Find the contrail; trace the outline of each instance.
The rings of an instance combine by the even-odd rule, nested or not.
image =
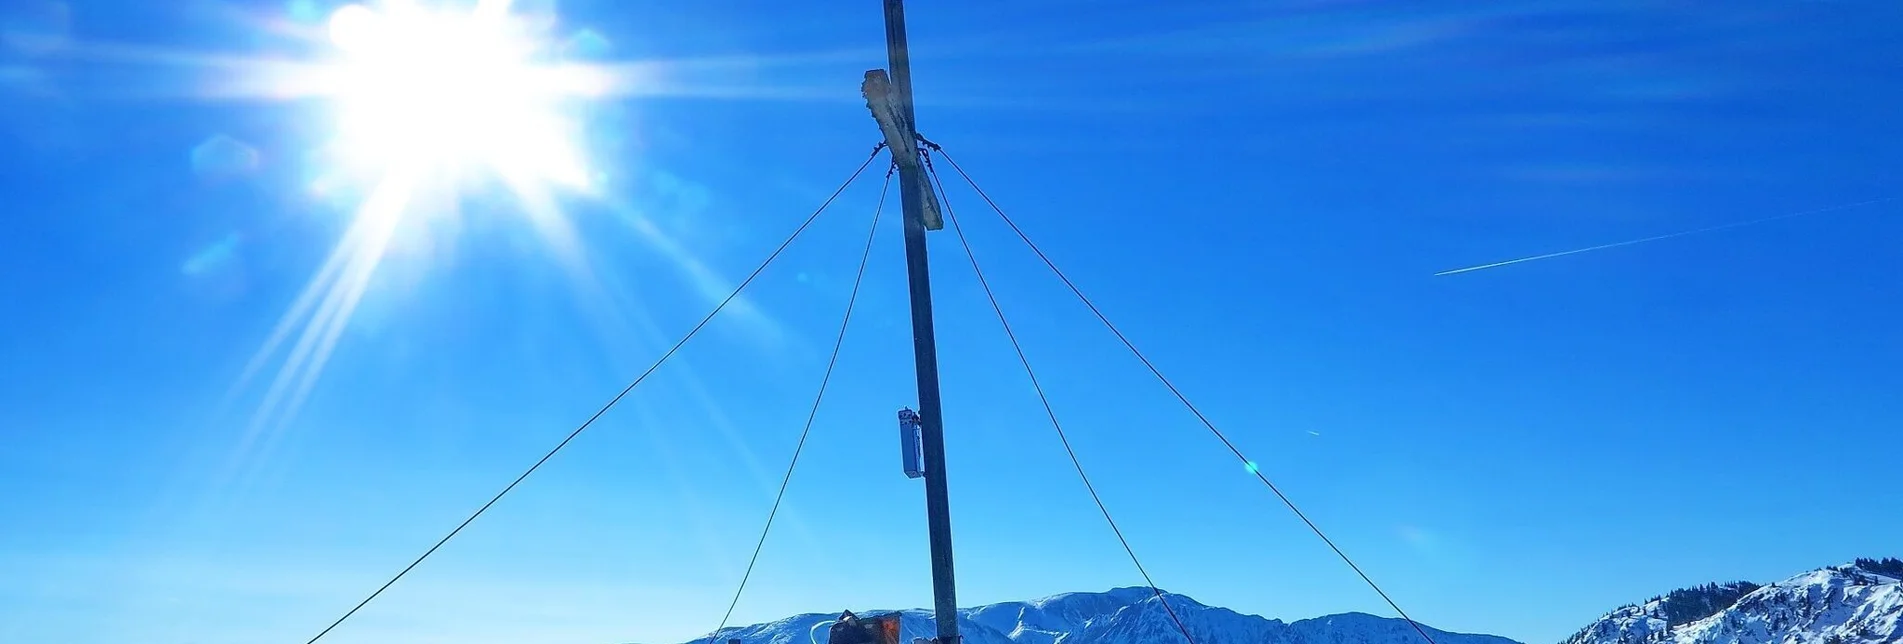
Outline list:
[[[1749,226],[1779,220],[1817,214],[1894,201],[1903,197],[1890,197],[1761,218],[1654,236],[1520,258],[1438,272],[1433,276],[1443,276],[1475,271],[1534,261],[1650,242],[1734,228]]]

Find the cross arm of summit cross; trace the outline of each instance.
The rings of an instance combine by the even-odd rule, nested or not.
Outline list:
[[[919,172],[920,164],[915,126],[900,112],[888,73],[883,69],[867,70],[861,89],[870,110],[882,133],[900,171],[908,173]],[[944,226],[937,199],[930,182],[921,181],[919,185],[923,225],[928,230],[940,230]]]

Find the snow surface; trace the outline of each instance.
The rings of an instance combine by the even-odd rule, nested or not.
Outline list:
[[[1844,564],[1801,574],[1748,593],[1730,607],[1704,618],[1669,629],[1661,609],[1662,599],[1618,608],[1566,640],[1568,644],[1903,644],[1903,581]]]

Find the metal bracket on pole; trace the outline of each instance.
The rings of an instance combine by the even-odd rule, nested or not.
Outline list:
[[[902,462],[904,472],[908,478],[921,478],[926,474],[922,463],[920,418],[916,411],[906,408],[898,412],[901,436]]]
[[[923,179],[916,134],[913,124],[906,121],[894,103],[894,93],[886,70],[875,69],[866,71],[862,87],[862,93],[874,118],[878,123],[894,159],[902,172],[914,173]],[[938,201],[930,181],[920,180],[921,211],[924,227],[928,230],[939,230],[943,228]]]

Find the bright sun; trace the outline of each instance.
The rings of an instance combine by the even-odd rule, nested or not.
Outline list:
[[[516,199],[513,205],[572,268],[580,245],[553,195],[555,187],[588,192],[591,173],[576,144],[580,133],[579,103],[600,96],[612,76],[597,66],[563,63],[542,32],[553,20],[537,21],[511,13],[508,0],[479,0],[455,10],[410,0],[385,0],[374,5],[348,4],[330,14],[325,31],[335,50],[323,63],[297,67],[296,77],[280,79],[292,87],[305,88],[333,105],[335,165],[320,182],[329,186],[334,178],[367,178],[369,183],[344,235],[254,357],[240,381],[248,380],[274,355],[285,350],[283,362],[253,421],[253,437],[294,412],[311,388],[398,233],[429,227],[404,225],[418,214],[455,216],[455,203],[466,181],[479,177],[499,179]]]
[[[596,89],[583,68],[536,62],[543,46],[533,38],[525,22],[509,14],[507,2],[485,1],[466,11],[435,10],[410,2],[389,1],[373,8],[358,4],[345,5],[330,15],[327,35],[341,57],[330,69],[330,92],[338,104],[338,144],[349,163],[384,169],[417,172],[459,171],[475,163],[499,173],[512,184],[546,181],[577,187],[587,184],[587,171],[573,143],[575,126],[564,114],[563,105]]]

